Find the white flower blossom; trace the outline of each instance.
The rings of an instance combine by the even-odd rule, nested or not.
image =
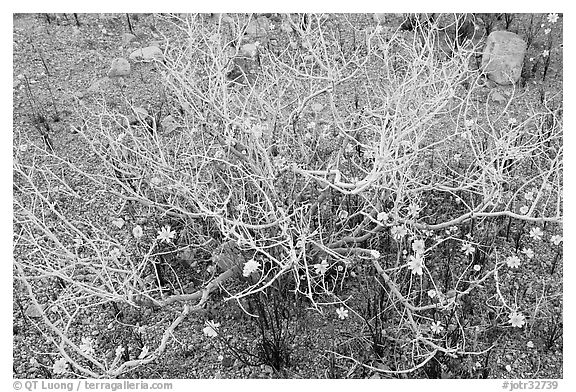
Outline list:
[[[538,227],[532,227],[529,234],[532,239],[537,240],[541,240],[543,235],[543,231]]]
[[[514,311],[509,314],[509,322],[513,327],[522,328],[525,323],[525,318],[521,313]]]
[[[401,240],[406,236],[407,232],[406,228],[403,226],[393,226],[391,229],[391,234],[396,241],[400,241]]]
[[[54,374],[62,374],[68,371],[68,364],[65,358],[60,358],[59,360],[55,361],[55,362],[52,369]]]
[[[243,276],[246,277],[250,276],[252,273],[257,271],[260,267],[260,262],[252,258],[252,259],[245,263],[244,267],[243,268]]]
[[[388,219],[389,215],[385,212],[379,212],[377,215],[377,221],[385,223]]]
[[[170,226],[167,225],[163,227],[162,228],[158,233],[157,239],[161,242],[165,242],[169,243],[175,237],[176,233],[176,232],[170,230]]]
[[[417,254],[423,254],[425,250],[425,241],[420,239],[418,240],[413,241],[412,246],[413,251]]]
[[[528,259],[532,259],[534,256],[534,251],[532,249],[528,248],[524,248],[523,247],[522,252]]]
[[[370,254],[372,258],[377,259],[381,257],[379,256],[381,256],[379,251],[375,250],[370,250]]]
[[[559,17],[560,16],[556,13],[549,13],[547,17],[548,22],[552,24],[556,23],[558,21]]]
[[[328,262],[324,259],[321,263],[318,263],[314,265],[315,270],[316,274],[323,275],[326,273],[329,266]]]
[[[346,319],[349,315],[349,311],[343,307],[339,307],[341,308],[336,309],[336,312],[339,318],[339,319],[343,320]]]
[[[417,254],[416,256],[410,256],[410,260],[408,263],[408,267],[412,272],[412,274],[416,274],[420,275],[424,274],[422,269],[424,265],[424,260],[422,256]]]
[[[471,245],[473,244],[466,242],[468,243],[464,243],[461,249],[461,251],[465,253],[465,255],[469,256],[475,253],[475,247]]]
[[[518,256],[514,255],[513,256],[509,256],[506,260],[506,264],[511,268],[516,268],[520,266],[520,259]]]
[[[519,211],[520,211],[520,213],[524,215],[528,213],[529,209],[529,207],[525,205],[521,207]]]
[[[442,326],[440,321],[437,321],[433,323],[432,324],[430,328],[431,330],[434,334],[438,334],[441,333],[444,329],[444,327]]]
[[[427,295],[431,298],[435,298],[437,295],[437,294],[436,290],[432,289],[431,289],[427,291]]]

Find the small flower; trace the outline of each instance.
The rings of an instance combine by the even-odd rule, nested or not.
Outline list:
[[[158,232],[157,240],[163,241],[169,243],[175,237],[176,233],[176,232],[170,230],[170,226],[166,225],[159,231]]]
[[[534,348],[534,344],[533,341],[528,341],[526,345],[528,348]]]
[[[115,248],[110,251],[110,256],[115,259],[119,259],[121,256],[121,251],[117,248]]]
[[[118,357],[122,355],[124,353],[125,349],[123,346],[119,345],[116,349],[115,351],[115,355]]]
[[[147,345],[144,345],[144,346],[141,351],[138,357],[138,359],[143,359],[148,355],[149,351],[149,349]]]
[[[141,238],[143,235],[143,230],[141,226],[139,225],[137,225],[133,228],[132,232],[134,237],[137,239]]]
[[[89,355],[93,355],[95,352],[93,346],[93,342],[91,338],[87,337],[82,337],[81,341],[83,342],[79,345],[80,350],[85,354]]]
[[[518,256],[514,255],[515,256],[509,256],[506,260],[506,264],[511,268],[516,268],[520,266],[520,259]]]
[[[55,362],[52,369],[54,374],[62,374],[66,372],[68,368],[68,364],[65,358],[60,358],[59,360],[55,361]]]
[[[269,28],[272,32],[275,28],[275,25],[274,24],[270,24]]]
[[[418,216],[418,212],[420,209],[420,208],[417,203],[412,203],[408,208],[408,212],[410,216],[416,217]]]
[[[217,358],[219,362],[222,362],[224,358],[224,357],[221,353]]]
[[[532,58],[531,56],[529,59],[530,62],[533,62],[534,60],[533,56]]]
[[[545,57],[549,56],[549,50],[545,50],[542,52],[542,56]]]
[[[530,233],[529,234],[532,239],[537,240],[541,240],[543,235],[543,231],[538,227],[533,227],[530,231]]]
[[[379,212],[377,215],[377,220],[380,222],[386,222],[388,219],[389,215],[385,212]]]
[[[349,215],[347,211],[343,210],[342,210],[338,212],[338,218],[341,220],[345,220],[348,216]]]
[[[527,258],[532,259],[534,256],[534,251],[532,249],[528,248],[524,248],[523,247],[522,252]]]
[[[511,126],[515,126],[517,123],[517,122],[516,118],[511,118],[508,120],[508,124]]]
[[[509,323],[514,327],[522,328],[525,323],[525,318],[521,313],[514,311],[509,314]]]
[[[325,274],[329,266],[328,262],[324,259],[321,263],[318,263],[314,265],[315,270],[316,274],[323,275]]]
[[[380,24],[376,26],[375,31],[376,34],[380,34],[383,30],[383,28]]]
[[[459,161],[461,159],[462,155],[463,154],[457,153],[453,156],[453,158],[455,161]]]
[[[438,334],[442,332],[444,329],[444,327],[442,326],[440,321],[433,322],[430,328],[434,334]]]
[[[469,256],[473,254],[474,254],[475,250],[475,246],[474,248],[471,243],[464,243],[461,249],[461,251],[465,253],[465,255]]]
[[[402,226],[393,226],[391,229],[391,234],[396,241],[398,241],[402,240],[403,237],[406,236],[407,232],[406,228]]]
[[[559,235],[555,235],[551,237],[551,241],[554,245],[558,245],[563,241],[563,237]]]
[[[437,294],[436,290],[432,289],[427,291],[427,295],[432,299],[436,297],[437,295]]]
[[[553,24],[557,22],[559,17],[557,13],[549,13],[547,17],[548,22]]]
[[[343,308],[345,307],[341,307],[337,309],[336,308],[336,312],[339,318],[339,319],[343,320],[349,317],[349,313],[348,309]]]
[[[205,323],[206,327],[204,328],[203,329],[203,333],[208,337],[215,337],[219,334],[218,333],[216,329],[221,325],[218,323],[213,322],[215,321],[206,321]]]
[[[243,276],[246,277],[250,276],[253,273],[257,271],[260,267],[260,262],[252,258],[252,259],[245,263],[243,270]]]
[[[481,270],[481,266],[478,264],[477,264],[473,266],[473,269],[477,272]]]
[[[544,32],[546,35],[550,33],[551,31],[551,29],[550,28],[546,28],[544,31]]]
[[[511,364],[510,366],[508,363],[505,367],[508,372],[511,372],[512,370]]]
[[[414,242],[413,240],[412,247],[413,251],[417,254],[423,254],[425,250],[425,244],[424,240],[415,240]]]
[[[520,213],[524,215],[528,213],[529,209],[529,207],[525,205],[521,207],[519,211],[520,211]]]
[[[19,150],[22,152],[24,152],[28,150],[28,145],[26,144],[22,144],[19,146]]]
[[[161,184],[161,179],[157,177],[152,177],[151,180],[150,180],[153,185],[158,186]]]
[[[465,125],[465,127],[469,128],[473,126],[475,122],[473,121],[475,120],[470,119],[466,119],[464,123]]]
[[[410,256],[410,260],[408,263],[408,267],[412,272],[412,274],[415,274],[422,275],[423,273],[422,269],[424,264],[424,260],[423,260],[422,256],[417,254],[416,256]]]
[[[381,258],[379,257],[381,256],[379,251],[375,250],[370,250],[370,254],[372,258],[377,259]]]
[[[534,199],[534,195],[533,191],[529,191],[524,194],[524,198],[529,201],[533,201]]]

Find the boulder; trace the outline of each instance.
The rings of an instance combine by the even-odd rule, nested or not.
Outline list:
[[[149,46],[143,48],[137,49],[130,54],[129,58],[134,61],[139,60],[147,61],[158,60],[163,60],[163,53],[161,49],[156,46]]]
[[[116,58],[112,60],[110,71],[109,69],[108,73],[108,77],[121,77],[129,75],[131,70],[130,64],[127,59],[123,58]]]
[[[516,34],[508,31],[494,31],[488,36],[482,57],[482,69],[489,79],[501,85],[515,84],[520,78],[527,45],[525,41]]]

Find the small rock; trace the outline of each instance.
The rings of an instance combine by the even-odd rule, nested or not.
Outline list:
[[[134,61],[139,60],[146,61],[159,60],[163,60],[163,53],[161,49],[156,46],[150,46],[138,49],[137,49],[130,54],[129,58]]]
[[[108,77],[121,77],[129,75],[131,70],[130,64],[127,59],[123,58],[116,58],[112,61],[110,70],[108,72]]]
[[[245,56],[246,57],[255,58],[258,52],[257,46],[255,44],[252,43],[248,44],[243,44],[240,50],[241,55]]]
[[[221,361],[223,367],[228,368],[232,367],[235,363],[234,358],[229,356],[226,356],[222,359],[222,363]]]
[[[134,35],[130,33],[126,33],[122,34],[122,45],[124,46],[137,39],[138,38]]]
[[[178,125],[173,116],[171,115],[166,116],[161,122],[162,127],[169,133],[176,129]]]
[[[506,97],[500,93],[496,91],[493,91],[490,96],[493,101],[500,104],[506,103],[507,101]]]
[[[94,93],[99,92],[110,79],[108,77],[104,77],[95,81],[86,91],[87,94],[91,94]]]
[[[30,304],[26,309],[25,311],[25,315],[31,318],[41,318],[43,312],[46,307],[45,305],[40,305],[40,309],[35,306],[34,304]]]

